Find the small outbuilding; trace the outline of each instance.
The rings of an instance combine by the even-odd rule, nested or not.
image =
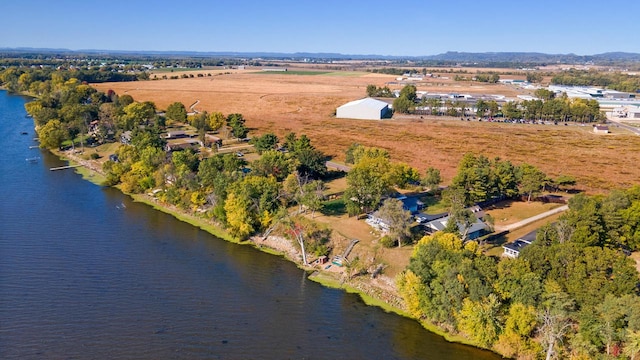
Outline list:
[[[594,133],[599,134],[607,134],[610,132],[608,126],[604,125],[595,125],[593,129]]]
[[[373,120],[378,120],[389,117],[391,113],[388,103],[371,98],[365,98],[358,100],[352,101],[337,108],[336,113],[336,118],[339,118]]]

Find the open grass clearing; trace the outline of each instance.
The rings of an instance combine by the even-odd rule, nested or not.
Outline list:
[[[508,225],[531,217],[553,209],[561,206],[564,204],[550,203],[544,203],[536,201],[530,201],[532,202],[508,200],[510,201],[503,201],[497,204],[491,206],[484,209],[485,213],[491,215],[495,221],[495,225],[500,226]]]

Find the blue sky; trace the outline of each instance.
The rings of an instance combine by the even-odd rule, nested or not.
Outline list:
[[[545,0],[531,1],[507,0],[502,1],[444,0],[368,1],[354,0],[286,1],[282,0],[256,1],[158,0],[154,1],[122,0],[0,0],[2,27],[0,34],[0,47],[31,47],[79,49],[183,51],[278,52],[331,52],[347,54],[369,54],[411,56],[432,55],[450,51],[483,52],[519,51],[532,52],[590,54],[614,51],[640,52],[639,30],[635,18],[640,12],[640,1],[608,2],[589,0]]]

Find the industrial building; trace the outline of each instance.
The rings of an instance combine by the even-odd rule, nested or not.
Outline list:
[[[337,118],[359,119],[372,120],[379,120],[390,116],[391,112],[389,108],[389,103],[371,98],[363,98],[365,99],[356,100],[345,104],[337,108],[336,113]]]

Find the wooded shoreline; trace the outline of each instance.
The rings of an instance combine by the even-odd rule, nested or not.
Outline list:
[[[145,194],[127,194],[117,186],[114,186],[124,194],[130,197],[136,202],[143,203],[154,209],[170,215],[179,220],[201,229],[218,238],[235,244],[249,246],[268,254],[279,256],[293,263],[308,274],[307,279],[318,283],[329,288],[340,289],[350,293],[357,294],[366,305],[379,307],[386,312],[391,313],[418,321],[426,330],[442,337],[447,341],[467,345],[494,352],[493,350],[481,347],[464,337],[452,334],[437,326],[426,321],[417,319],[400,307],[384,300],[384,296],[376,296],[376,294],[383,294],[386,290],[380,287],[376,287],[374,282],[365,280],[361,277],[344,282],[338,274],[309,266],[304,266],[300,258],[294,258],[295,254],[300,254],[291,243],[288,248],[284,249],[280,246],[273,246],[271,241],[262,241],[259,236],[255,236],[245,241],[240,241],[218,225],[172,206],[158,202],[155,198]],[[50,150],[56,156],[73,164],[83,165],[73,169],[86,180],[103,187],[104,174],[92,161],[83,159],[69,152],[56,151]],[[400,295],[396,293],[391,295],[399,299]]]

